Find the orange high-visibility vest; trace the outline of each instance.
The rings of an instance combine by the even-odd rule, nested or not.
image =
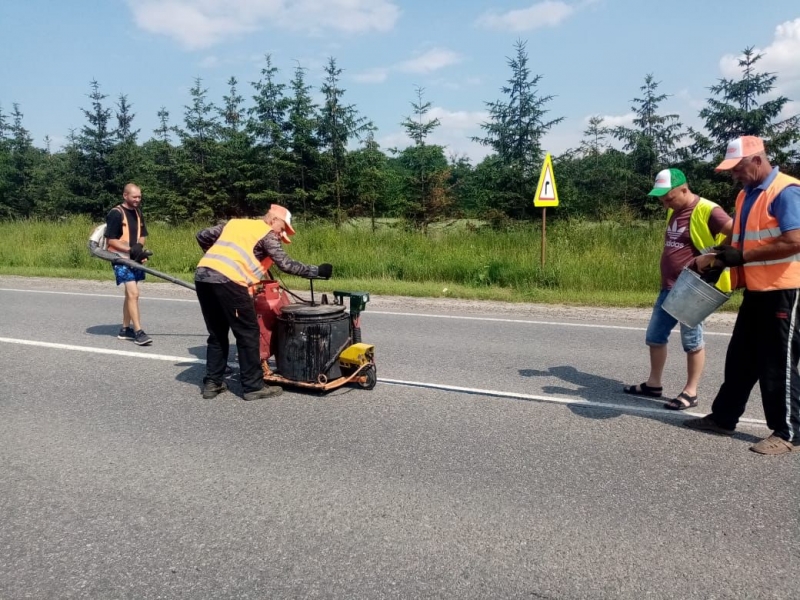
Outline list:
[[[744,252],[772,243],[781,233],[777,219],[769,213],[769,208],[774,199],[789,185],[800,185],[799,180],[779,172],[774,180],[758,197],[751,208],[745,225],[743,240],[741,234],[741,211],[746,195],[744,189],[737,195],[732,245]],[[754,291],[764,291],[800,288],[800,253],[788,257],[774,260],[749,262],[740,267],[730,269],[733,288],[745,288]]]
[[[268,257],[260,262],[256,259],[253,249],[256,243],[270,232],[269,226],[262,219],[233,219],[225,225],[219,238],[199,262],[198,267],[204,267],[212,269],[224,275],[233,282],[246,287],[254,285],[264,278],[273,263],[272,259]]]
[[[121,204],[113,207],[121,213],[122,217],[122,236],[118,239],[122,242],[126,243],[129,247],[133,244],[138,243],[141,238],[141,233],[144,221],[140,208],[135,208],[138,218],[138,223],[136,239],[132,242],[130,240],[130,234],[126,211]],[[118,255],[125,258],[130,258],[129,253],[116,250],[112,250]]]

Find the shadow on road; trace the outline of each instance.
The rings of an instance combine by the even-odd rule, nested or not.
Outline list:
[[[185,383],[196,385],[198,390],[202,390],[206,367],[205,363],[177,363],[179,367],[186,368],[176,376],[176,380]],[[360,389],[356,384],[349,384],[325,394],[319,391],[298,387],[286,386],[283,390],[311,398],[340,397]],[[237,396],[242,394],[238,367],[231,368],[231,364],[238,365],[235,343],[232,342],[228,359],[229,365],[226,371],[225,381],[230,391]],[[188,353],[197,358],[205,360],[206,356],[206,345],[187,348]],[[274,370],[274,364],[270,365]]]
[[[580,371],[571,366],[555,366],[546,370],[520,369],[519,373],[524,377],[554,377],[578,387],[578,389],[550,385],[541,387],[545,394],[577,396],[589,403],[612,404],[624,400],[619,409],[611,408],[605,406],[567,405],[570,410],[579,417],[596,420],[616,418],[624,414],[647,419],[674,426],[683,427],[681,414],[663,408],[663,404],[668,398],[649,398],[623,394],[623,381]],[[664,415],[655,413],[651,414],[624,410],[629,406],[661,409]],[[733,438],[752,443],[760,441],[760,437],[738,431]]]
[[[206,369],[205,363],[180,363],[176,366],[187,367],[177,375],[176,380],[180,382],[187,383],[197,386],[199,392],[203,386],[203,379]],[[187,349],[191,355],[201,359],[205,359],[205,346],[192,347]]]
[[[109,325],[97,325],[89,327],[85,330],[86,333],[92,335],[116,337],[120,329],[120,324],[111,324]],[[152,332],[148,331],[149,335],[154,338],[165,337],[207,337],[207,334],[179,333]]]
[[[116,324],[112,325],[97,325],[86,328],[86,333],[93,335],[116,337],[120,329],[120,324]]]
[[[187,367],[176,376],[176,381],[192,384],[197,386],[198,390],[202,390],[204,377],[206,372],[206,367],[205,363],[178,363],[176,366]],[[236,393],[239,387],[238,373],[238,369],[234,369],[229,366],[226,370],[226,382],[229,388]],[[197,358],[205,360],[206,356],[206,345],[187,348],[188,353]],[[237,362],[235,345],[231,345],[228,361],[230,363],[235,363]]]

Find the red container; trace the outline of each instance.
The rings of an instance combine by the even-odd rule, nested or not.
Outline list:
[[[254,300],[260,332],[260,357],[262,361],[266,360],[274,354],[273,333],[278,316],[281,312],[281,308],[291,303],[287,293],[280,287],[280,283],[276,281],[271,281],[264,283],[254,296]]]

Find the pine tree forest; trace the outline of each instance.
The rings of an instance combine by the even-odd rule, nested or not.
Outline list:
[[[409,92],[409,113],[397,117],[412,143],[406,149],[380,148],[372,121],[349,101],[336,58],[329,58],[318,90],[311,87],[307,70],[298,66],[283,72],[265,55],[257,82],[241,82],[231,77],[225,89],[211,92],[200,78],[192,81],[184,113],[175,116],[163,108],[158,112],[158,128],[148,134],[137,128],[135,107],[126,94],[109,98],[99,81],[89,82],[82,128],[69,131],[63,148],[37,147],[25,126],[24,107],[16,103],[0,104],[0,219],[55,218],[80,214],[99,220],[119,201],[124,183],[134,181],[144,190],[147,218],[172,223],[188,220],[203,222],[262,214],[271,202],[282,203],[304,219],[326,219],[340,225],[350,219],[391,217],[423,231],[433,222],[470,216],[502,228],[538,216],[531,202],[544,156],[543,138],[562,123],[556,95],[547,92],[545,79],[533,73],[524,41],[518,41],[505,65],[507,80],[494,99],[484,102],[489,116],[475,140],[491,152],[476,164],[428,141],[440,122],[428,115],[433,102],[422,87]],[[775,94],[777,76],[759,70],[760,55],[746,47],[739,61],[740,79],[721,79],[709,85],[707,102],[699,112],[702,131],[682,125],[679,115],[665,113],[662,107],[669,95],[654,74],[645,74],[640,89],[631,91],[631,110],[637,115],[630,126],[608,127],[601,116],[590,117],[579,146],[553,157],[561,205],[552,218],[619,219],[662,218],[660,205],[646,195],[658,170],[674,166],[685,170],[693,191],[731,209],[735,191],[729,177],[713,172],[729,140],[741,134],[764,137],[772,161],[789,174],[800,175],[800,117],[783,114],[789,99]]]

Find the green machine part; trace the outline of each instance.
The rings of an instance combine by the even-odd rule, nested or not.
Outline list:
[[[345,298],[350,298],[350,303],[349,310],[351,315],[356,316],[365,310],[367,302],[369,302],[369,292],[364,292],[333,291],[333,293],[337,303],[343,304]]]

